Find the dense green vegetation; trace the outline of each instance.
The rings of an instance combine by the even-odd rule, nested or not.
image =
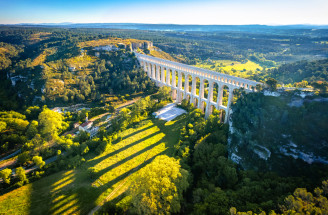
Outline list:
[[[317,160],[326,159],[328,122],[326,95],[328,89],[327,60],[319,60],[327,56],[326,37],[327,30],[290,30],[273,32],[169,32],[102,29],[81,29],[0,27],[0,150],[2,157],[17,151],[13,157],[0,161],[0,165],[7,167],[0,171],[1,184],[0,213],[17,214],[60,214],[77,213],[86,214],[91,211],[101,214],[229,214],[243,214],[236,211],[289,213],[299,212],[326,213],[327,201],[327,165],[305,163],[302,159],[284,156],[280,152],[291,153],[300,150],[297,155],[315,154]],[[164,86],[158,90],[139,66],[134,54],[126,47],[118,44],[114,51],[94,50],[95,46],[131,40],[116,37],[132,38],[152,41],[156,47],[148,53],[224,73],[265,82],[271,91],[275,91],[279,84],[301,87],[313,86],[317,90],[314,97],[300,98],[300,92],[283,92],[281,97],[264,96],[262,92],[245,94],[242,90],[235,90],[232,120],[234,128],[229,131],[229,125],[222,123],[224,111],[215,111],[208,119],[204,119],[204,113],[184,99],[180,106],[189,112],[168,123],[152,117],[152,113],[172,101],[170,89]],[[94,117],[91,123],[99,129],[96,135],[81,131],[76,135],[77,128],[72,127],[74,123],[80,124]],[[58,114],[45,106],[68,106],[73,110]],[[134,100],[132,105],[114,108],[118,101],[123,103],[138,96],[143,98]],[[323,186],[314,190],[313,195],[300,187],[312,190],[323,181]],[[223,90],[223,105],[227,102],[227,89]],[[236,148],[243,160],[235,159]],[[81,109],[73,105],[82,103]],[[94,108],[83,109],[84,105]],[[213,97],[217,98],[216,88]],[[303,59],[312,60],[294,62]]]
[[[328,59],[324,59],[326,60],[310,61],[302,61],[283,65],[278,68],[269,70],[268,72],[268,76],[269,76],[276,79],[280,82],[285,84],[299,82],[306,81],[310,83],[312,82],[323,81],[328,81]]]
[[[137,68],[137,64],[136,59],[131,52],[127,52],[124,48],[118,51],[98,51],[98,57],[94,57],[96,52],[92,49],[98,43],[86,44],[82,43],[86,41],[107,38],[112,38],[108,35],[101,35],[80,31],[74,31],[61,29],[9,28],[4,27],[0,29],[0,42],[0,66],[1,84],[0,93],[1,99],[0,108],[6,110],[17,109],[22,106],[23,100],[26,105],[38,104],[37,105],[47,104],[48,106],[79,103],[84,102],[95,102],[102,104],[118,101],[120,95],[141,93],[146,91],[150,93],[154,92],[154,85],[143,71]],[[15,89],[10,86],[10,80]],[[15,96],[9,96],[10,93]]]
[[[182,159],[182,167],[191,171],[193,176],[192,183],[186,194],[187,205],[184,209],[186,214],[227,214],[231,206],[238,208],[238,210],[246,211],[250,210],[256,212],[262,211],[279,210],[278,204],[283,203],[285,196],[299,186],[312,186],[313,181],[309,180],[305,180],[301,177],[282,177],[274,173],[266,172],[244,171],[228,159],[227,132],[227,125],[221,124],[219,112],[212,114],[206,122],[200,110],[197,109],[190,112],[187,117],[186,125],[181,131],[181,139],[179,143],[176,147],[178,156]],[[315,182],[320,183],[320,179]]]
[[[12,214],[24,214],[31,213],[35,214],[56,213],[69,213],[75,211],[79,211],[83,214],[88,213],[97,204],[101,204],[104,199],[115,190],[115,191],[109,200],[120,204],[126,211],[128,204],[123,202],[129,201],[129,196],[125,197],[124,193],[132,182],[135,180],[136,175],[143,167],[154,159],[158,155],[165,154],[172,156],[174,150],[173,146],[177,143],[179,136],[179,130],[185,122],[184,117],[181,117],[175,121],[167,123],[159,120],[147,118],[117,134],[116,139],[111,134],[111,137],[105,136],[101,140],[112,138],[112,143],[107,146],[104,152],[99,155],[95,155],[93,148],[102,143],[99,139],[88,140],[86,143],[90,149],[88,153],[82,155],[85,160],[78,166],[74,170],[70,170],[76,162],[71,159],[64,162],[67,158],[64,160],[59,160],[57,164],[49,166],[50,169],[69,169],[48,176],[1,196],[0,211],[6,211]],[[72,150],[75,150],[76,143],[71,144]],[[18,205],[12,209],[12,204]],[[13,203],[12,196],[16,196]],[[31,201],[31,208],[29,205],[28,201]]]

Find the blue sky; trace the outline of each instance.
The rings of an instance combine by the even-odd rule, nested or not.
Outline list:
[[[82,0],[0,0],[0,24],[28,23],[58,23],[63,22],[86,23],[155,23],[190,24],[267,24],[271,25],[302,24],[328,24],[328,0],[174,0],[118,0],[114,1],[110,0],[92,0],[90,1]]]

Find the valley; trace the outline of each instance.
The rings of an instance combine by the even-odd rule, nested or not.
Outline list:
[[[190,26],[111,24],[111,28],[94,26],[83,27],[73,24],[49,26],[43,24],[32,26],[10,25],[0,26],[0,178],[0,213],[9,214],[245,214],[241,210],[251,214],[262,214],[274,211],[278,214],[303,213],[316,210],[323,214],[327,212],[327,123],[328,98],[327,29],[311,26]],[[177,109],[158,117],[157,114],[176,105]],[[312,208],[298,208],[300,204],[311,204]],[[312,199],[303,200],[302,195],[313,195]]]

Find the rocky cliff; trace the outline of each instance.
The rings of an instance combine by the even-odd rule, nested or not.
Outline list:
[[[275,94],[264,92],[245,94],[232,107],[233,113],[231,116],[230,128],[231,133],[229,143],[229,155],[231,159],[246,169],[287,171],[297,166],[318,163],[323,163],[328,164],[328,98],[306,94],[299,92],[286,92]]]

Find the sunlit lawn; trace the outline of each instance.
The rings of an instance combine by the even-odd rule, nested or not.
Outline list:
[[[253,70],[260,69],[261,71],[262,67],[258,64],[257,63],[250,61],[245,62],[247,63],[241,64],[243,63],[238,63],[236,64],[223,67],[222,68],[227,71],[234,69],[238,71],[240,71],[244,69],[249,70]]]
[[[174,150],[173,147],[178,141],[180,130],[185,121],[185,116],[181,116],[175,121],[166,123],[165,121],[155,119],[142,121],[136,128],[131,128],[126,130],[121,134],[122,140],[113,143],[111,147],[105,152],[99,156],[90,159],[82,166],[74,170],[62,171],[44,178],[40,180],[22,187],[6,194],[0,197],[0,213],[19,214],[86,214],[98,204],[102,202],[110,194],[113,194],[109,200],[116,198],[126,191],[136,172],[150,162],[155,157],[160,154],[172,155]],[[95,179],[91,179],[87,171],[88,167],[95,167],[97,171]],[[119,188],[112,193],[112,189]]]
[[[254,62],[250,61],[248,61],[245,63],[241,63],[236,61],[222,60],[216,60],[218,61],[206,62],[197,63],[196,67],[202,68],[210,70],[217,71],[220,69],[224,70],[226,72],[230,75],[236,76],[238,77],[247,78],[251,75],[255,73],[259,73],[256,69],[262,70],[262,67],[258,64]],[[247,71],[242,71],[245,69]],[[235,72],[233,71],[231,70],[235,70]],[[251,71],[253,72],[248,72]]]

